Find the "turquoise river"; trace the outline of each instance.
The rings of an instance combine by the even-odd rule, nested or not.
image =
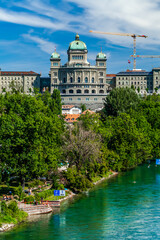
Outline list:
[[[105,239],[110,240],[119,239],[135,239],[139,240],[144,239],[160,239],[160,166],[156,167],[153,162],[149,168],[147,163],[125,173],[120,174],[106,181],[95,187],[92,191],[88,192],[79,198],[69,202],[64,203],[60,211],[54,214],[41,216],[39,219],[34,219],[30,222],[23,224],[8,232],[0,234],[0,239],[3,240],[70,240],[78,240],[82,239],[93,240]]]

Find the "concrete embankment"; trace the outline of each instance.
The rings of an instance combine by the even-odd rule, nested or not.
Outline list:
[[[52,208],[48,205],[33,205],[29,204],[19,203],[18,205],[19,209],[24,211],[24,212],[28,213],[29,217],[31,215],[46,214],[52,212]]]

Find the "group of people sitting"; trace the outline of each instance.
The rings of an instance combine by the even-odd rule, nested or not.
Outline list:
[[[14,199],[13,195],[3,195],[3,200],[13,200]]]

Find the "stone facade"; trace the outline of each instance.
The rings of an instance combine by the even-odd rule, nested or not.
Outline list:
[[[35,87],[40,89],[40,74],[31,71],[27,72],[23,72],[7,71],[0,71],[0,93],[4,92],[4,91],[8,92],[11,91],[11,85],[13,85],[18,88],[22,88],[20,89],[25,93],[33,93]]]
[[[153,93],[154,89],[153,78],[154,68],[151,72],[147,72],[142,70],[140,71],[133,70],[133,71],[120,72],[117,74],[116,75],[116,88],[127,87],[131,88],[132,85],[139,93],[143,94],[148,92],[149,93]]]
[[[49,74],[51,79],[50,82],[50,88],[51,94],[55,88],[59,89],[61,94],[62,102],[65,104],[72,104],[78,106],[82,104],[86,104],[89,108],[93,109],[98,108],[103,106],[103,101],[109,91],[110,84],[106,83],[106,55],[101,52],[97,54],[96,61],[96,66],[91,66],[87,59],[87,55],[88,51],[85,43],[79,40],[79,35],[76,35],[75,41],[71,42],[67,51],[68,57],[68,62],[62,66],[60,56],[56,51],[52,54],[50,59],[51,63],[50,73]]]

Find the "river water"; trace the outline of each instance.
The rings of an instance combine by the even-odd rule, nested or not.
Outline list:
[[[130,171],[123,173],[104,182],[101,185],[97,186],[91,191],[70,203],[65,203],[62,207],[61,211],[53,215],[47,215],[43,216],[31,223],[26,223],[6,233],[0,234],[0,239],[19,240],[78,240],[82,239],[93,240],[105,239],[109,240],[118,239],[135,239],[139,240],[144,239],[160,239],[160,166],[155,167],[155,164],[151,164],[149,168],[147,164],[142,165]]]

